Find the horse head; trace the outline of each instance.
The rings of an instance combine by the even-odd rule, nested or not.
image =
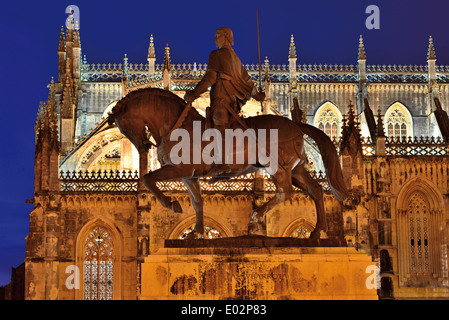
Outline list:
[[[145,124],[142,118],[136,117],[133,116],[123,110],[123,106],[117,104],[112,111],[108,116],[108,124],[111,125],[116,124],[120,131],[125,137],[129,139],[139,152],[143,152],[148,151],[153,144],[150,142],[148,138]]]

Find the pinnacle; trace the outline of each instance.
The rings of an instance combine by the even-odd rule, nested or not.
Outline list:
[[[383,124],[381,113],[381,110],[379,106],[378,111],[378,118],[376,132],[377,137],[384,137],[385,135]]]
[[[432,36],[429,37],[429,42],[427,58],[428,60],[432,59],[436,59],[435,49],[434,46]]]
[[[291,35],[291,39],[289,51],[289,57],[292,58],[296,58],[296,48],[295,46],[293,34]]]
[[[358,59],[361,60],[366,60],[365,50],[364,46],[363,39],[362,35],[360,35],[359,42],[359,48]]]
[[[148,52],[148,58],[155,58],[155,51],[154,44],[153,40],[154,40],[152,33],[150,37],[150,42]]]
[[[59,43],[58,52],[63,52],[65,51],[64,34],[64,28],[65,27],[61,26],[61,30],[60,34]]]
[[[264,62],[264,79],[265,81],[269,81],[270,80],[269,73],[269,61],[267,56],[266,55]]]
[[[164,70],[171,70],[170,56],[169,49],[170,49],[167,43],[165,48],[164,65]]]

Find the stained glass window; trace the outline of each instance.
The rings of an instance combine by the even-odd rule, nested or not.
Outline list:
[[[109,232],[105,229],[98,227],[90,232],[85,242],[84,251],[84,300],[112,300],[113,296],[113,242]]]
[[[389,137],[394,137],[395,139],[400,138],[400,139],[407,138],[410,134],[408,132],[410,128],[410,121],[409,116],[406,112],[402,106],[401,107],[393,106],[392,110],[387,112],[386,117],[386,123],[387,133]]]
[[[315,126],[326,133],[331,139],[337,139],[340,133],[340,118],[338,112],[334,106],[329,102],[325,103],[318,111],[315,118]]]
[[[305,226],[304,225],[300,225],[300,226],[296,228],[293,232],[291,236],[295,238],[309,238],[310,236],[311,230]]]
[[[214,228],[208,225],[205,225],[204,229],[205,233],[206,234],[208,239],[211,239],[222,238],[222,236],[220,232]],[[195,225],[191,225],[190,227],[184,230],[179,238],[180,239],[185,239],[189,233],[190,234],[193,230]]]
[[[427,201],[420,192],[415,192],[411,197],[408,207],[408,213],[410,244],[410,271],[413,273],[425,273],[429,272],[429,251],[428,228],[428,221],[429,209]]]

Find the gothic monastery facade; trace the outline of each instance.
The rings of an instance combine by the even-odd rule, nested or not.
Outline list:
[[[423,65],[369,65],[361,36],[355,65],[303,65],[298,62],[294,40],[291,35],[290,48],[286,42],[287,65],[271,65],[267,57],[261,67],[261,83],[267,95],[263,106],[251,99],[243,109],[244,117],[268,112],[291,118],[291,108],[295,107],[300,119],[321,129],[332,138],[340,155],[344,177],[351,194],[351,200],[342,204],[336,201],[328,189],[319,154],[312,140],[305,137],[310,170],[323,186],[330,237],[343,237],[348,245],[370,255],[380,270],[379,299],[449,298],[448,250],[449,188],[449,145],[434,114],[438,103],[446,111],[449,106],[449,66],[437,65],[433,41],[430,37],[427,55],[423,52]],[[171,61],[168,45],[163,56],[157,63],[152,35],[149,42],[148,57],[146,63],[132,63],[125,54],[122,64],[91,63],[82,55],[79,30],[61,30],[58,49],[59,71],[57,81],[50,82],[48,100],[40,104],[36,124],[35,181],[34,208],[30,214],[29,234],[26,239],[25,299],[140,299],[140,265],[146,257],[163,247],[165,239],[183,238],[193,228],[195,217],[188,194],[181,182],[160,182],[159,187],[182,204],[184,214],[178,214],[162,207],[140,182],[139,176],[158,167],[155,149],[141,155],[115,126],[108,125],[106,118],[115,103],[130,92],[141,88],[154,87],[170,90],[181,97],[201,79],[208,65],[186,61],[176,64]],[[244,235],[252,210],[273,195],[273,185],[268,174],[259,173],[212,184],[202,183],[207,235],[212,238]],[[316,221],[315,203],[298,189],[292,199],[272,210],[267,217],[267,236],[286,237],[308,237]],[[79,288],[67,286],[67,279],[74,267],[79,269]],[[210,100],[206,94],[193,103],[202,115]],[[245,65],[255,83],[260,82],[258,65]]]

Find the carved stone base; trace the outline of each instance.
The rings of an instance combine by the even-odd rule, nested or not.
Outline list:
[[[367,267],[374,264],[368,255],[359,253],[354,248],[340,247],[299,247],[291,245],[279,245],[279,239],[266,239],[265,246],[250,246],[250,240],[228,238],[212,246],[208,244],[211,240],[182,240],[183,248],[174,248],[176,241],[170,239],[166,244],[172,248],[164,248],[146,257],[141,266],[141,299],[155,300],[160,299],[248,299],[252,300],[265,299],[378,299],[377,290],[366,284],[372,282],[367,278],[372,274]],[[265,240],[256,238],[251,240],[257,242]]]
[[[335,238],[319,239],[301,238],[279,237],[271,237],[256,235],[247,235],[246,236],[209,239],[173,239],[165,240],[165,248],[207,248],[205,247],[214,248],[233,248],[256,247],[346,247],[348,243],[343,239]]]

